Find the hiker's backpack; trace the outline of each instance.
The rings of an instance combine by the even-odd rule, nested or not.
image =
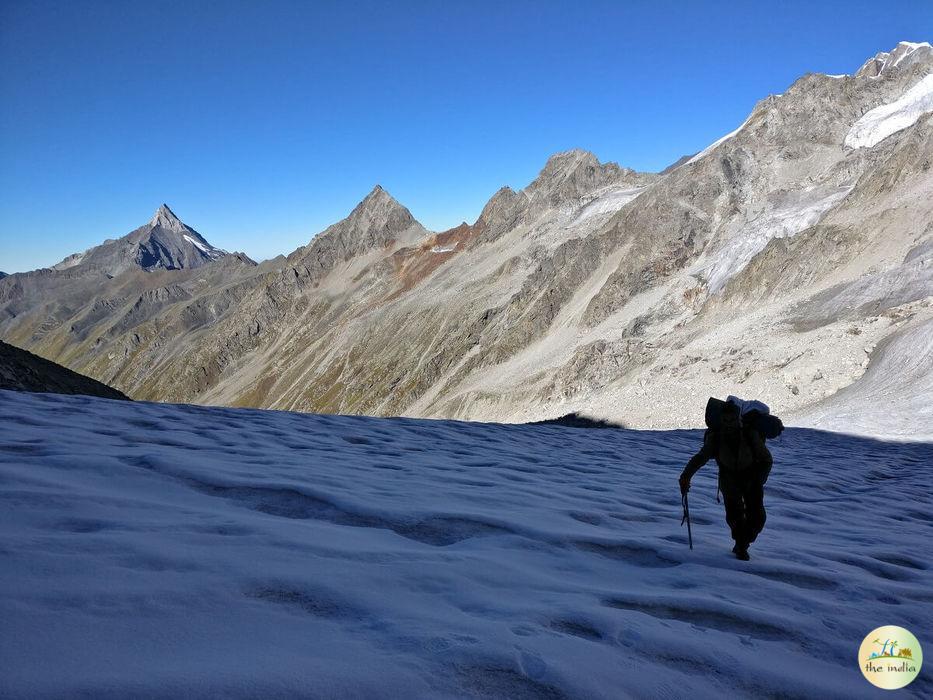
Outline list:
[[[772,415],[766,405],[758,401],[743,401],[734,397],[728,397],[740,406],[741,418],[744,425],[748,425],[756,429],[765,439],[775,439],[783,432],[784,428],[782,421],[776,416]],[[710,396],[707,404],[705,414],[705,421],[708,428],[715,430],[720,429],[722,408],[727,402]]]

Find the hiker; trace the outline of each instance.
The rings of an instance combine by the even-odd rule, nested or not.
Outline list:
[[[748,548],[764,527],[766,516],[763,501],[763,487],[772,467],[772,457],[765,444],[765,439],[756,427],[754,417],[750,415],[743,423],[739,405],[728,400],[722,406],[719,426],[706,431],[703,445],[699,452],[690,459],[679,478],[681,494],[686,494],[690,487],[690,481],[696,471],[714,457],[719,467],[719,487],[722,493],[726,512],[726,520],[735,543],[733,551],[739,560],[749,561]]]

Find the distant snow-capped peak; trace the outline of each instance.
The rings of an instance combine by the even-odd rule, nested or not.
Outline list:
[[[225,250],[213,246],[196,231],[189,226],[183,223],[167,204],[163,203],[156,211],[148,225],[153,229],[161,229],[179,235],[183,241],[193,246],[204,255],[212,260],[227,254]]]

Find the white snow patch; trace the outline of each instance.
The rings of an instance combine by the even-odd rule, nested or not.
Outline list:
[[[929,48],[933,48],[928,42],[918,42],[920,43],[903,41],[899,43],[898,47],[905,47],[907,50],[900,54],[895,60],[892,66],[896,67],[902,61],[909,56],[915,51],[923,47]]]
[[[456,243],[452,245],[442,246],[436,245],[431,248],[431,253],[442,253],[453,252],[458,248]]]
[[[190,243],[200,250],[205,253],[209,253],[210,252],[209,248],[208,248],[196,239],[184,233],[183,238]]]
[[[869,76],[869,79],[876,79],[882,76],[891,68],[895,68],[907,59],[911,57],[920,49],[929,49],[933,48],[928,42],[910,42],[902,41],[898,45],[892,52],[881,52],[866,61],[859,70],[857,74],[860,74],[870,67],[877,71],[875,75]]]
[[[791,237],[816,223],[829,209],[846,196],[852,190],[853,184],[832,188],[809,188],[786,195],[783,201],[771,206],[735,228],[726,242],[702,262],[699,270],[695,274],[699,274],[705,279],[711,294],[720,291],[729,278],[741,271],[772,239]]]
[[[858,119],[845,137],[845,146],[851,148],[872,147],[889,136],[912,125],[924,114],[933,110],[933,74],[929,74],[913,86],[898,99],[888,104],[880,106],[867,112]]]
[[[183,234],[183,238],[207,255],[212,258],[216,258],[226,254],[226,251],[214,247],[209,245],[206,246],[195,238],[186,234]]]
[[[645,187],[614,189],[601,194],[595,199],[584,205],[579,211],[573,224],[578,224],[593,217],[604,215],[613,214],[635,199],[647,188]]]
[[[791,429],[771,445],[776,463],[765,489],[769,518],[748,562],[736,562],[716,491],[716,464],[700,469],[691,492],[694,550],[688,550],[676,477],[701,442],[702,431],[604,430],[297,414],[283,412],[119,402],[92,398],[0,391],[0,619],[2,623],[0,694],[5,697],[221,696],[226,697],[677,697],[683,688],[702,700],[727,696],[868,697],[867,685],[854,663],[854,650],[866,632],[865,601],[896,612],[897,623],[914,630],[933,630],[933,603],[927,595],[933,552],[920,544],[933,535],[926,495],[933,476],[933,445],[890,443]]]

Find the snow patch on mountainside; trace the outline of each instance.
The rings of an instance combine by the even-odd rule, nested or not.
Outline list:
[[[912,55],[917,50],[923,48],[932,48],[929,42],[911,42],[903,41],[899,43],[898,48],[902,50],[893,62],[893,66],[898,66],[903,61]]]
[[[933,629],[933,560],[927,543],[933,535],[933,444],[895,444],[791,428],[771,446],[776,462],[766,489],[769,520],[747,563],[735,561],[716,491],[716,467],[710,464],[695,477],[691,505],[695,550],[687,547],[676,477],[703,437],[701,431],[630,431],[293,414],[284,412],[136,403],[0,391],[0,620],[0,697],[132,696],[496,698],[753,697],[873,698],[879,692],[863,680],[854,653],[875,618],[917,631]],[[905,696],[931,697],[933,681],[922,672]]]
[[[780,201],[753,215],[737,225],[726,242],[702,260],[700,269],[693,273],[705,278],[710,293],[719,292],[728,280],[743,269],[772,239],[791,237],[813,225],[833,206],[847,196],[852,189],[851,184],[833,188],[808,187],[798,192],[786,193]]]
[[[867,75],[869,79],[877,79],[891,70],[901,66],[906,67],[912,63],[924,60],[924,56],[928,59],[931,55],[933,47],[927,42],[913,42],[901,41],[892,52],[881,52],[866,61],[855,75],[862,76]]]
[[[206,245],[200,241],[189,235],[183,233],[183,238],[209,257],[214,258],[220,257],[227,254],[227,252],[209,245]]]
[[[580,209],[573,224],[578,224],[598,216],[616,213],[626,205],[637,198],[646,188],[642,187],[609,190],[585,205]]]
[[[878,107],[867,112],[855,122],[846,136],[844,142],[846,147],[855,148],[872,147],[889,136],[912,125],[924,114],[933,110],[933,73],[925,77],[895,101]]]

